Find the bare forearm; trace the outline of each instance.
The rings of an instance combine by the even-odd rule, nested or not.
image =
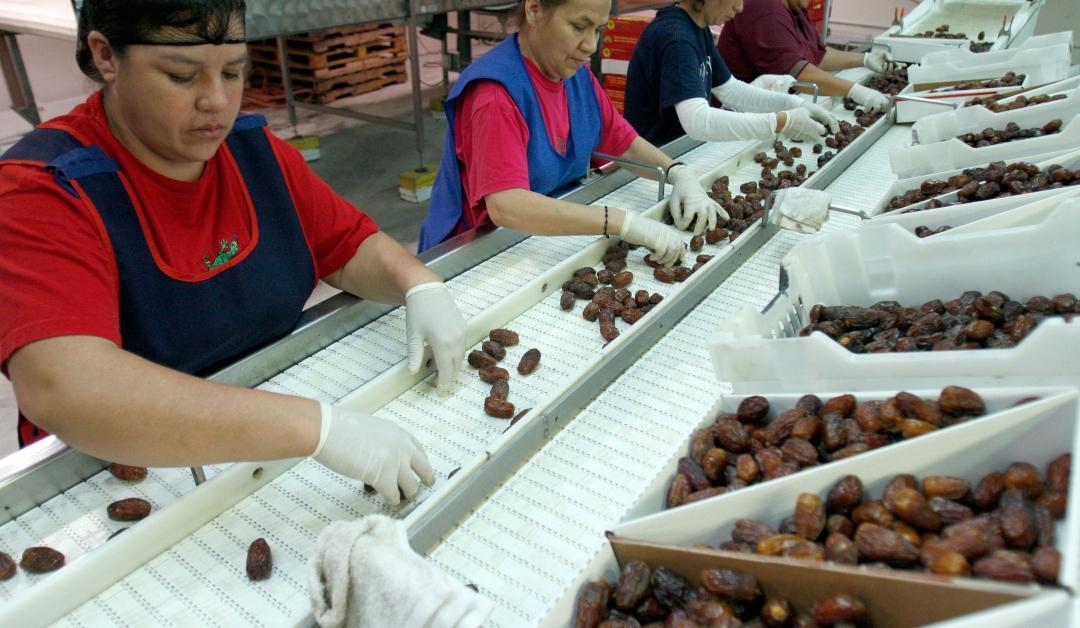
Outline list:
[[[555,199],[525,189],[512,189],[489,194],[485,200],[492,221],[500,226],[535,235],[598,235],[604,233],[604,207],[589,206]],[[612,207],[608,212],[608,234],[618,234],[622,224],[623,210]]]
[[[839,78],[812,64],[808,64],[797,78],[800,81],[814,83],[819,86],[820,95],[827,96],[846,96],[851,89],[853,82]]]
[[[277,459],[309,455],[319,440],[320,412],[318,404],[308,399],[217,384],[151,363],[102,339],[85,336],[67,336],[38,341],[19,350],[8,363],[20,407],[27,417],[71,446],[102,459],[139,466],[186,466],[227,462]]]
[[[823,70],[831,72],[863,66],[863,54],[838,50],[833,48],[827,48],[826,53],[818,66]]]
[[[360,297],[382,303],[403,304],[405,300],[405,293],[414,286],[440,280],[438,276],[391,238],[379,231],[365,239],[349,262],[340,270],[325,278],[326,282]]]

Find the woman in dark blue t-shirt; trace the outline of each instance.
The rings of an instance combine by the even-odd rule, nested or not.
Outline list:
[[[799,141],[818,139],[828,131],[838,131],[837,119],[826,110],[797,96],[772,92],[751,86],[733,77],[717,51],[709,26],[730,20],[742,10],[743,0],[684,0],[660,10],[653,21],[644,31],[635,48],[629,65],[625,102],[625,117],[645,139],[659,146],[684,134],[701,141],[723,141],[753,139],[771,139],[776,134]],[[710,107],[710,94],[737,112]]]

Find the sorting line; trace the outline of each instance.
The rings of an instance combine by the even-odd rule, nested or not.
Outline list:
[[[744,306],[764,307],[775,294],[780,260],[803,236],[785,230],[774,237],[627,370],[495,492],[428,555],[432,561],[464,582],[475,584],[497,606],[487,625],[513,627],[539,624],[606,542],[603,532],[622,519],[675,451],[685,448],[691,434],[720,394],[708,355],[706,338],[722,319]],[[860,221],[851,215],[833,214],[823,231],[853,229]],[[554,618],[556,624],[570,624],[572,617]],[[507,530],[523,531],[509,536]]]

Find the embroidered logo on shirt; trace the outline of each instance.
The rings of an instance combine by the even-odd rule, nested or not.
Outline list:
[[[235,256],[239,248],[235,233],[232,240],[221,239],[219,243],[219,250],[215,258],[211,261],[207,256],[203,256],[203,261],[208,270],[212,269],[227,262]]]

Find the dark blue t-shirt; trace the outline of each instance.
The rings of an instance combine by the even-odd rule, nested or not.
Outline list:
[[[731,79],[731,74],[718,52],[709,29],[697,26],[688,14],[677,6],[669,6],[658,11],[653,21],[645,29],[636,45],[629,65],[625,97],[624,116],[643,138],[658,146],[681,136],[684,132],[674,108],[677,103],[693,98],[704,98],[711,102],[711,88],[721,85]]]

